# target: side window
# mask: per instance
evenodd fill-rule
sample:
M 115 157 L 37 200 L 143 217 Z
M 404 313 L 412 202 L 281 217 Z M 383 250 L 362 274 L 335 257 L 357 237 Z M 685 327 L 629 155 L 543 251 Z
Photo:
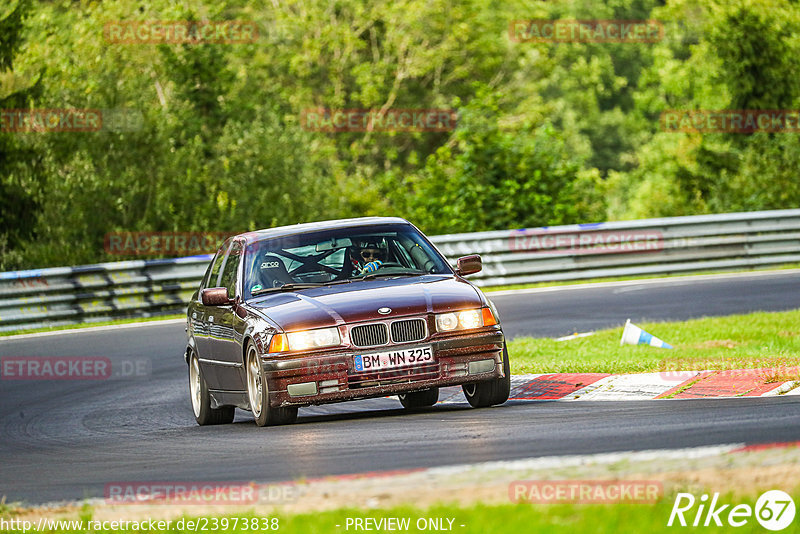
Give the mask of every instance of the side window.
M 231 297 L 235 295 L 235 290 L 237 278 L 237 272 L 242 252 L 242 243 L 239 241 L 235 241 L 232 246 L 225 262 L 220 283 L 220 286 L 228 288 L 228 293 Z
M 212 262 L 210 272 L 204 282 L 204 288 L 208 288 L 217 287 L 219 274 L 227 251 L 230 245 L 230 240 L 226 240 L 220 248 Z

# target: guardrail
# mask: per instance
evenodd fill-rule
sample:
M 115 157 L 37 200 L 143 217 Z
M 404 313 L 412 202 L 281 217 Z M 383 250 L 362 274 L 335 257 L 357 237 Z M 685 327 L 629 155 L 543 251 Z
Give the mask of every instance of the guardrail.
M 469 278 L 482 287 L 606 277 L 681 273 L 712 270 L 735 270 L 800 262 L 800 209 L 665 218 L 433 236 L 431 240 L 451 261 L 465 254 L 478 253 L 483 256 L 484 270 Z M 145 317 L 181 312 L 196 288 L 208 264 L 210 255 L 174 259 L 129 261 L 0 273 L 0 331 L 4 331 L 100 321 L 121 317 Z
M 712 270 L 733 270 L 800 262 L 800 209 L 650 219 L 438 236 L 432 239 L 448 259 L 471 253 L 481 254 L 484 261 L 484 271 L 471 277 L 478 285 L 489 286 L 610 277 L 681 273 Z
M 182 311 L 196 289 L 210 261 L 210 254 L 176 259 L 116 262 L 74 267 L 63 267 L 0 273 L 0 331 L 24 329 L 102 321 L 124 317 L 144 317 L 168 314 Z

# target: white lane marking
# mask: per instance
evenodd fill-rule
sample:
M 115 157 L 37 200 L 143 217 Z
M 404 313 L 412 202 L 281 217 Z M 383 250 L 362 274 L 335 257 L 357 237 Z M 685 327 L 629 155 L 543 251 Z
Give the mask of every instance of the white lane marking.
M 0 343 L 5 340 L 22 339 L 32 339 L 42 337 L 80 333 L 88 333 L 108 331 L 120 328 L 135 328 L 149 326 L 156 326 L 183 323 L 187 322 L 185 318 L 176 319 L 154 320 L 150 321 L 118 324 L 93 327 L 77 328 L 26 334 L 21 334 L 6 336 L 0 336 Z
M 789 381 L 778 385 L 775 388 L 760 395 L 762 397 L 778 396 L 784 394 L 800 385 L 800 382 L 794 381 Z
M 461 386 L 448 386 L 446 387 L 440 388 L 440 397 L 436 405 L 447 404 L 458 404 L 466 402 Z
M 538 378 L 547 374 L 553 374 L 551 373 L 546 373 L 542 374 L 532 374 L 516 375 L 512 375 L 510 389 L 510 394 L 509 398 L 515 399 L 519 392 L 520 388 L 523 388 L 531 382 Z
M 667 459 L 695 459 L 722 455 L 744 447 L 743 443 L 701 447 L 659 450 L 631 451 L 582 455 L 544 457 L 504 461 L 496 461 L 431 468 L 426 470 L 430 475 L 451 475 L 465 472 L 505 470 L 515 471 L 559 468 L 577 466 L 611 464 L 619 462 L 649 461 Z
M 440 398 L 436 405 L 468 404 L 465 397 L 461 386 L 448 386 L 440 389 Z M 511 380 L 510 389 L 512 398 L 515 389 L 525 385 L 544 374 L 525 374 L 521 375 L 512 375 Z
M 530 374 L 516 375 L 512 375 L 511 380 L 511 389 L 524 385 L 538 378 L 547 374 L 554 374 L 552 373 L 541 373 L 539 374 Z
M 565 396 L 562 400 L 589 400 L 593 401 L 610 400 L 633 400 L 652 399 L 660 395 L 686 381 L 684 379 L 678 380 L 670 373 L 643 373 L 639 374 L 612 375 Z M 695 371 L 687 379 L 698 375 L 701 371 Z
M 623 375 L 610 375 L 608 376 L 581 388 L 557 400 L 576 400 L 590 394 L 596 390 L 602 388 L 607 384 L 611 383 L 615 379 Z
M 647 288 L 641 284 L 637 284 L 633 286 L 627 286 L 619 288 L 615 288 L 612 292 L 614 294 L 622 294 L 630 292 L 639 291 L 645 290 Z
M 800 387 L 795 387 L 786 393 L 784 394 L 786 395 L 790 395 L 795 396 L 800 395 Z M 800 383 L 796 382 L 794 383 L 799 386 L 800 386 Z
M 675 284 L 685 284 L 699 281 L 722 280 L 732 278 L 763 277 L 768 276 L 795 275 L 800 273 L 800 269 L 785 269 L 778 270 L 732 273 L 724 273 L 708 275 L 693 275 L 619 281 L 576 284 L 512 290 L 492 291 L 487 288 L 481 288 L 489 299 L 498 296 L 503 296 L 575 290 L 583 290 L 636 285 Z
M 559 342 L 569 341 L 575 339 L 587 337 L 591 336 L 596 333 L 592 331 L 593 332 L 576 333 L 569 335 L 553 339 L 554 341 Z

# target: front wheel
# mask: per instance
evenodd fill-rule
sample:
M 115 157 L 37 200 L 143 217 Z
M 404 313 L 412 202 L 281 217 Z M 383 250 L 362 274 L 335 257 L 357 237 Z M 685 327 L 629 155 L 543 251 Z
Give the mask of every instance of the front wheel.
M 265 374 L 261 364 L 261 360 L 253 344 L 249 344 L 247 352 L 247 378 L 248 400 L 257 425 L 262 427 L 294 423 L 297 417 L 298 407 L 271 407 L 269 403 L 269 389 Z
M 510 367 L 507 349 L 504 343 L 503 352 L 503 363 L 504 377 L 494 379 L 482 382 L 468 384 L 464 384 L 462 388 L 467 399 L 472 407 L 479 408 L 502 404 L 507 401 L 510 394 Z
M 235 411 L 235 407 L 231 406 L 225 406 L 215 409 L 211 408 L 211 401 L 207 384 L 200 369 L 199 360 L 195 352 L 192 351 L 189 362 L 189 382 L 191 401 L 194 415 L 198 424 L 202 425 L 229 424 L 234 420 Z
M 409 409 L 415 409 L 433 406 L 438 401 L 439 395 L 439 388 L 433 388 L 420 391 L 407 393 L 398 395 L 400 401 L 404 408 Z

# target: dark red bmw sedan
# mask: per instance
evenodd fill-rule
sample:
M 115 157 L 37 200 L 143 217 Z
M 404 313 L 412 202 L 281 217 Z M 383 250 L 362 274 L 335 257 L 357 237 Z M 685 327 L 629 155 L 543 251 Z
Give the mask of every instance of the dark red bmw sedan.
M 227 239 L 213 259 L 188 307 L 186 360 L 189 368 L 190 395 L 195 418 L 200 425 L 232 422 L 236 407 L 252 412 L 259 426 L 291 423 L 296 419 L 298 407 L 397 394 L 403 406 L 410 409 L 435 405 L 441 386 L 462 385 L 467 401 L 476 408 L 505 403 L 510 389 L 509 360 L 497 312 L 481 291 L 463 277 L 481 270 L 480 256 L 459 257 L 455 270 L 415 226 L 400 218 L 363 218 L 287 226 L 242 234 Z

